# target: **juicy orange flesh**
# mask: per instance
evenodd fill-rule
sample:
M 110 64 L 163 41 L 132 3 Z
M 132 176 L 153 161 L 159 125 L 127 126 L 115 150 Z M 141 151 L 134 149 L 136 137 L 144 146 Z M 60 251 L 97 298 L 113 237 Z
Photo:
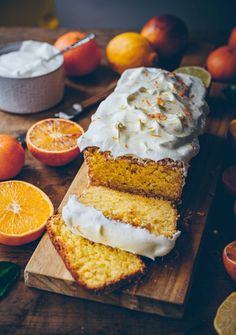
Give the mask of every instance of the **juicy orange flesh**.
M 36 124 L 33 128 L 30 133 L 30 140 L 32 144 L 38 148 L 43 149 L 49 151 L 64 151 L 72 148 L 77 145 L 77 140 L 81 135 L 82 133 L 80 129 L 76 124 L 68 122 L 64 120 L 48 120 L 41 123 Z
M 36 229 L 44 224 L 47 218 L 52 214 L 52 210 L 47 198 L 46 198 L 36 189 L 27 184 L 7 182 L 0 184 L 0 232 L 2 232 L 9 235 L 14 234 L 18 235 L 26 233 Z
M 226 248 L 226 254 L 230 260 L 233 260 L 231 261 L 236 262 L 236 242 L 235 242 L 231 244 Z

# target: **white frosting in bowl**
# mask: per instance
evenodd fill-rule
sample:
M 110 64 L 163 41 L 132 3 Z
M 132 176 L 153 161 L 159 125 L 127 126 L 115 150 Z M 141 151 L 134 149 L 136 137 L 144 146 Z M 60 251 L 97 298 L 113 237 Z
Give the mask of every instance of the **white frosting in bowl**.
M 31 78 L 43 75 L 51 72 L 55 70 L 60 67 L 63 63 L 64 57 L 60 55 L 54 58 L 49 61 L 45 61 L 58 52 L 58 50 L 50 44 L 41 42 L 28 40 L 28 41 L 23 41 L 19 50 L 7 53 L 0 56 L 0 76 L 10 78 Z
M 131 155 L 143 159 L 150 159 L 156 161 L 166 158 L 172 159 L 176 161 L 183 161 L 188 162 L 192 157 L 198 153 L 199 149 L 198 135 L 203 129 L 208 111 L 208 106 L 205 100 L 206 89 L 199 78 L 183 74 L 175 74 L 161 69 L 140 67 L 142 68 L 131 69 L 124 72 L 121 77 L 114 92 L 107 97 L 100 105 L 97 111 L 92 117 L 92 121 L 86 133 L 79 138 L 78 143 L 81 150 L 87 147 L 96 146 L 102 151 L 110 151 L 114 157 L 126 155 Z
M 104 216 L 103 213 L 92 207 L 84 205 L 78 200 L 76 196 L 71 196 L 65 206 L 63 207 L 62 214 L 63 219 L 68 228 L 76 235 L 80 235 L 91 241 L 109 246 L 154 259 L 159 256 L 164 256 L 170 252 L 174 248 L 176 240 L 180 236 L 180 231 L 177 231 L 172 238 L 168 238 L 162 235 L 157 236 L 151 233 L 145 228 L 139 228 L 123 222 L 110 219 Z

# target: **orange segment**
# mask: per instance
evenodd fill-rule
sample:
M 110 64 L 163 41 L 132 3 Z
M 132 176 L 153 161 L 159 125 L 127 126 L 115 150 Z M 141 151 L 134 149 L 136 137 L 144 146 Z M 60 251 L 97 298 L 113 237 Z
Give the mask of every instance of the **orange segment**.
M 53 166 L 57 166 L 64 165 L 68 163 L 74 159 L 78 155 L 80 151 L 77 145 L 77 141 L 80 136 L 84 133 L 83 129 L 76 123 L 68 120 L 62 119 L 55 119 L 51 118 L 40 121 L 33 125 L 28 131 L 26 140 L 28 148 L 32 155 L 40 161 L 45 164 Z
M 0 243 L 11 245 L 19 245 L 31 242 L 39 237 L 42 233 L 45 227 L 46 222 L 49 216 L 53 215 L 53 206 L 47 195 L 39 189 L 33 185 L 22 181 L 9 181 L 0 183 Z
M 216 318 L 215 316 L 214 322 L 214 326 L 216 330 L 219 335 L 235 335 L 236 333 L 236 292 L 233 292 L 232 294 L 228 296 L 220 306 L 217 311 Z

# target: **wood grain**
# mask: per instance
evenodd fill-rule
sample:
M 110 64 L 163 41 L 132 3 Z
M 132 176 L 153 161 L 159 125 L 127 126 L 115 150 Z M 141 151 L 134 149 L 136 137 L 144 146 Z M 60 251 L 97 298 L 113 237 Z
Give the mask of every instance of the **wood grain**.
M 142 283 L 131 286 L 124 290 L 115 292 L 109 295 L 97 296 L 88 293 L 77 287 L 71 276 L 65 268 L 46 234 L 33 255 L 25 270 L 26 285 L 59 293 L 117 305 L 128 308 L 166 316 L 179 318 L 183 316 L 184 310 L 192 280 L 195 265 L 200 246 L 206 226 L 208 214 L 212 203 L 220 170 L 222 165 L 223 151 L 223 145 L 227 132 L 229 121 L 232 116 L 229 112 L 222 111 L 219 119 L 213 109 L 207 124 L 205 133 L 201 138 L 201 150 L 199 155 L 192 161 L 183 196 L 182 217 L 179 224 L 182 235 L 178 241 L 177 246 L 171 254 L 163 258 L 150 263 L 148 274 L 144 277 Z M 84 164 L 75 178 L 64 199 L 59 209 L 64 205 L 70 195 L 81 191 L 87 186 L 87 172 Z M 188 231 L 184 231 L 183 219 L 191 212 L 191 223 Z M 218 89 L 214 86 L 213 92 Z M 44 254 L 48 254 L 45 260 Z
M 235 290 L 235 286 L 225 271 L 221 259 L 221 253 L 225 245 L 232 241 L 236 235 L 236 226 L 232 213 L 233 201 L 224 191 L 219 183 L 216 195 L 207 226 L 208 228 L 202 243 L 201 252 L 192 285 L 185 314 L 181 320 L 165 318 L 146 313 L 141 313 L 125 309 L 89 301 L 29 288 L 24 285 L 23 270 L 39 241 L 20 247 L 11 247 L 0 245 L 0 260 L 17 262 L 22 268 L 21 279 L 13 288 L 7 297 L 0 304 L 0 333 L 13 335 L 30 334 L 58 334 L 135 335 L 151 334 L 172 335 L 214 335 L 213 320 L 218 306 L 231 292 Z M 77 89 L 67 87 L 65 97 L 61 104 L 50 110 L 28 117 L 9 114 L 0 111 L 0 132 L 10 133 L 14 136 L 27 129 L 34 122 L 54 114 L 76 102 L 89 97 L 102 88 L 107 86 L 114 79 L 118 78 L 107 66 L 103 58 L 103 65 L 92 75 L 85 78 L 72 79 Z M 18 178 L 33 183 L 45 191 L 50 197 L 55 207 L 58 207 L 82 163 L 82 157 L 62 168 L 49 168 L 40 163 L 26 152 L 26 165 Z M 25 39 L 31 39 L 52 42 L 67 29 L 62 28 L 54 30 L 24 27 L 0 27 L 0 45 Z M 226 35 L 222 36 L 206 34 L 202 35 L 196 34 L 191 40 L 189 47 L 183 61 L 183 65 L 204 65 L 207 54 L 216 45 L 227 39 Z M 220 120 L 224 111 L 223 130 L 227 130 L 224 124 L 235 109 L 221 94 L 222 85 L 213 85 L 209 102 L 212 110 L 211 118 L 216 120 L 216 126 L 206 130 L 209 135 L 215 127 L 221 128 Z M 94 30 L 99 42 L 103 49 L 110 38 L 120 32 L 120 30 Z M 236 164 L 235 158 L 228 142 L 220 140 L 219 151 L 224 146 L 225 157 L 224 166 Z M 94 109 L 90 109 L 76 120 L 86 129 Z

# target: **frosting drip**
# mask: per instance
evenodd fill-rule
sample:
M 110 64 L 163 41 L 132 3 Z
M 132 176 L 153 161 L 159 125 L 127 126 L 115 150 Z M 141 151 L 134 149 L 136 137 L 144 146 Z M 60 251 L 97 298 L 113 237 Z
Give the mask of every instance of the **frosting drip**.
M 163 256 L 169 253 L 174 247 L 176 240 L 180 236 L 180 231 L 177 231 L 172 238 L 168 238 L 162 235 L 157 236 L 151 233 L 146 228 L 138 228 L 126 223 L 110 219 L 104 216 L 103 213 L 92 207 L 84 205 L 78 200 L 76 196 L 71 196 L 62 211 L 62 216 L 65 223 L 72 232 L 73 234 L 82 236 L 93 242 L 102 244 L 123 250 L 150 258 L 154 260 L 158 256 Z

